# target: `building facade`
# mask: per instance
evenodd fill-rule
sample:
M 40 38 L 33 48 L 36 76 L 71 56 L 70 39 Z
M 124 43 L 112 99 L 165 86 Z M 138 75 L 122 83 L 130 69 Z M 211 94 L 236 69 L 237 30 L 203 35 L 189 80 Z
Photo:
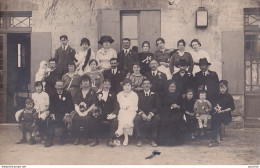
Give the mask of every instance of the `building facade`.
M 208 51 L 212 62 L 210 69 L 217 72 L 220 79 L 225 79 L 229 81 L 230 88 L 229 92 L 233 95 L 236 105 L 236 109 L 233 113 L 234 121 L 239 121 L 239 126 L 243 126 L 243 120 L 248 125 L 255 125 L 259 124 L 260 112 L 258 110 L 260 99 L 260 42 L 259 29 L 260 25 L 259 0 L 159 0 L 77 0 L 73 1 L 67 0 L 3 0 L 0 2 L 1 20 L 0 34 L 1 40 L 0 85 L 1 107 L 6 107 L 1 112 L 1 122 L 7 122 L 12 120 L 13 113 L 15 106 L 19 106 L 19 102 L 33 90 L 34 75 L 38 69 L 40 60 L 47 60 L 54 56 L 55 49 L 60 46 L 59 35 L 66 34 L 69 38 L 69 45 L 78 50 L 80 49 L 80 42 L 81 38 L 86 37 L 91 41 L 91 47 L 95 52 L 99 47 L 98 40 L 101 35 L 111 35 L 115 41 L 112 46 L 119 53 L 121 46 L 121 39 L 124 37 L 130 37 L 132 44 L 137 46 L 141 50 L 141 43 L 146 40 L 151 41 L 151 50 L 155 51 L 156 48 L 155 43 L 156 38 L 161 37 L 165 39 L 166 43 L 166 48 L 176 48 L 178 40 L 183 39 L 187 42 L 186 50 L 190 51 L 189 43 L 193 38 L 198 38 L 202 44 L 202 48 Z M 205 28 L 196 27 L 196 12 L 200 6 L 204 6 L 208 13 L 208 26 Z

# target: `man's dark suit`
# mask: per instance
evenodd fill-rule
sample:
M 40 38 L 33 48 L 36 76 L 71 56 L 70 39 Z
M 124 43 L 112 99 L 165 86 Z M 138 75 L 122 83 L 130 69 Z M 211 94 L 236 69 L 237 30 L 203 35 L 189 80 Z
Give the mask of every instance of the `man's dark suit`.
M 49 108 L 50 114 L 54 114 L 55 116 L 55 120 L 52 120 L 50 119 L 51 122 L 49 123 L 51 134 L 55 134 L 54 133 L 56 127 L 60 127 L 64 129 L 63 130 L 61 137 L 61 141 L 63 141 L 63 138 L 65 138 L 67 131 L 63 120 L 65 115 L 65 113 L 69 113 L 73 111 L 74 109 L 74 107 L 71 94 L 69 91 L 65 90 L 64 89 L 62 93 L 59 97 L 59 95 L 56 91 L 50 94 L 50 104 Z
M 118 64 L 119 69 L 120 69 L 126 72 L 126 73 L 131 72 L 132 72 L 133 65 L 135 62 L 139 62 L 138 55 L 138 54 L 130 49 L 128 53 L 125 56 L 124 50 L 120 51 L 117 55 L 119 66 Z
M 176 89 L 179 93 L 184 94 L 186 93 L 184 92 L 186 92 L 188 88 L 193 89 L 195 89 L 194 86 L 195 85 L 194 78 L 192 74 L 187 72 L 187 70 L 184 75 L 185 76 L 181 76 L 180 71 L 174 74 L 173 75 L 172 80 L 176 82 Z
M 167 79 L 166 75 L 162 72 L 158 71 L 156 75 L 154 76 L 152 75 L 152 71 L 149 72 L 144 75 L 147 79 L 149 79 L 150 80 L 152 85 L 151 90 L 157 92 L 159 95 L 161 97 L 163 93 L 167 88 Z
M 60 48 L 56 49 L 55 54 L 55 58 L 57 61 L 57 67 L 58 73 L 62 76 L 66 73 L 68 72 L 68 63 L 74 61 L 78 62 L 77 61 L 77 59 L 75 57 L 75 53 L 76 53 L 74 49 L 69 46 L 68 46 L 64 52 L 62 49 L 62 47 L 58 47 Z
M 205 77 L 202 72 L 202 71 L 196 73 L 195 76 L 195 80 L 197 88 L 198 88 L 198 86 L 204 85 L 206 87 L 207 95 L 207 100 L 209 100 L 214 108 L 216 106 L 215 102 L 219 92 L 219 79 L 217 73 L 213 71 L 208 70 L 208 73 Z
M 144 136 L 144 129 L 148 130 L 150 131 L 148 136 L 149 136 L 155 140 L 157 139 L 159 124 L 160 116 L 159 118 L 159 113 L 161 109 L 160 97 L 159 96 L 156 92 L 151 91 L 149 95 L 147 96 L 146 96 L 144 91 L 140 91 L 138 95 L 139 99 L 138 104 L 138 112 L 143 112 L 146 114 L 144 115 L 149 115 L 149 113 L 153 113 L 151 114 L 154 115 L 151 120 L 152 121 L 144 121 L 141 115 L 136 115 L 135 120 L 134 118 L 135 128 L 136 134 L 139 138 Z
M 123 82 L 124 78 L 125 80 L 126 74 L 125 72 L 118 69 L 117 70 L 116 74 L 112 74 L 112 70 L 110 69 L 107 70 L 104 70 L 103 73 L 104 79 L 109 79 L 111 82 L 111 88 L 110 90 L 115 93 L 117 94 L 118 93 L 121 91 L 122 91 L 122 87 L 120 83 Z
M 55 82 L 61 79 L 61 74 L 59 74 L 57 69 L 54 69 L 54 70 L 50 72 L 50 73 L 45 79 L 46 84 L 45 88 L 46 92 L 50 95 L 52 93 L 56 91 L 55 84 L 57 83 Z
M 97 105 L 102 109 L 102 113 L 98 120 L 95 122 L 100 122 L 105 121 L 109 123 L 109 138 L 113 138 L 114 136 L 114 134 L 117 129 L 118 123 L 117 118 L 110 120 L 107 119 L 107 115 L 112 113 L 115 112 L 115 105 L 117 101 L 116 98 L 116 94 L 113 92 L 109 91 L 108 94 L 107 100 L 105 102 L 103 99 L 99 100 L 98 101 Z M 100 92 L 97 93 L 98 98 L 101 95 L 103 98 L 103 94 L 101 90 Z M 95 125 L 97 125 L 97 126 L 101 126 L 100 125 L 99 123 Z M 99 130 L 97 127 L 96 130 Z

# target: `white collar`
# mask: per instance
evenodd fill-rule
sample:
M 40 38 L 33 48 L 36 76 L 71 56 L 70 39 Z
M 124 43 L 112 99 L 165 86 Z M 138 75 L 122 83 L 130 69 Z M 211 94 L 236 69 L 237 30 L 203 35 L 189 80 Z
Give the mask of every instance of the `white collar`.
M 65 51 L 67 49 L 68 45 L 68 43 L 65 47 Z M 64 46 L 62 44 L 62 50 Z
M 158 70 L 153 71 L 152 69 L 151 73 L 152 71 L 152 75 L 154 71 L 155 75 L 157 75 L 158 71 Z
M 150 95 L 150 90 L 146 91 L 148 92 L 144 91 L 145 95 L 147 94 Z

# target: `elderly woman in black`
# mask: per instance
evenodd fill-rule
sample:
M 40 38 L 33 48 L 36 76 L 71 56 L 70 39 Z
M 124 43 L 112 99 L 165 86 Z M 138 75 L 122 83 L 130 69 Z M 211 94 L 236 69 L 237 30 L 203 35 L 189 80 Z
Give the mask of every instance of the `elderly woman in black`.
M 82 137 L 83 139 L 83 144 L 86 144 L 86 133 L 90 133 L 94 129 L 91 120 L 93 120 L 93 118 L 97 118 L 100 114 L 95 112 L 97 112 L 97 108 L 96 106 L 97 102 L 97 98 L 96 93 L 91 87 L 91 80 L 89 76 L 85 74 L 81 78 L 81 88 L 75 95 L 74 103 L 75 105 L 75 109 L 74 113 L 72 117 L 72 132 L 75 138 L 74 144 L 77 145 L 79 142 L 79 138 Z M 95 146 L 98 143 L 95 139 L 91 144 L 91 146 Z
M 181 99 L 182 101 L 181 95 L 177 92 L 176 87 L 176 85 L 174 81 L 170 81 L 168 86 L 168 90 L 165 94 L 165 95 L 162 99 L 162 110 L 160 114 L 161 121 L 160 125 L 159 138 L 159 145 L 170 146 L 181 144 L 183 141 L 184 129 L 184 125 L 183 114 L 180 109 Z
M 221 80 L 219 83 L 219 92 L 220 92 L 216 100 L 216 106 L 214 107 L 214 111 L 212 115 L 212 135 L 211 140 L 209 144 L 209 148 L 210 147 L 218 146 L 219 144 L 217 138 L 218 134 L 220 136 L 220 140 L 223 140 L 221 129 L 221 125 L 222 123 L 226 125 L 227 125 L 232 121 L 232 117 L 231 113 L 235 108 L 233 97 L 229 94 L 228 89 L 228 81 L 224 80 Z

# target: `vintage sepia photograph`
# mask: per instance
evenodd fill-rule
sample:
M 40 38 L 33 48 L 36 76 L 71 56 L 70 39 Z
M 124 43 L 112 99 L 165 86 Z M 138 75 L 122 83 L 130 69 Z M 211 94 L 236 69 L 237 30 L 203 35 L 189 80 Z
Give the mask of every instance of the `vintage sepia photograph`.
M 0 0 L 0 166 L 9 165 L 72 165 L 187 165 L 219 165 L 223 166 L 246 165 L 259 168 L 260 161 L 260 0 Z

